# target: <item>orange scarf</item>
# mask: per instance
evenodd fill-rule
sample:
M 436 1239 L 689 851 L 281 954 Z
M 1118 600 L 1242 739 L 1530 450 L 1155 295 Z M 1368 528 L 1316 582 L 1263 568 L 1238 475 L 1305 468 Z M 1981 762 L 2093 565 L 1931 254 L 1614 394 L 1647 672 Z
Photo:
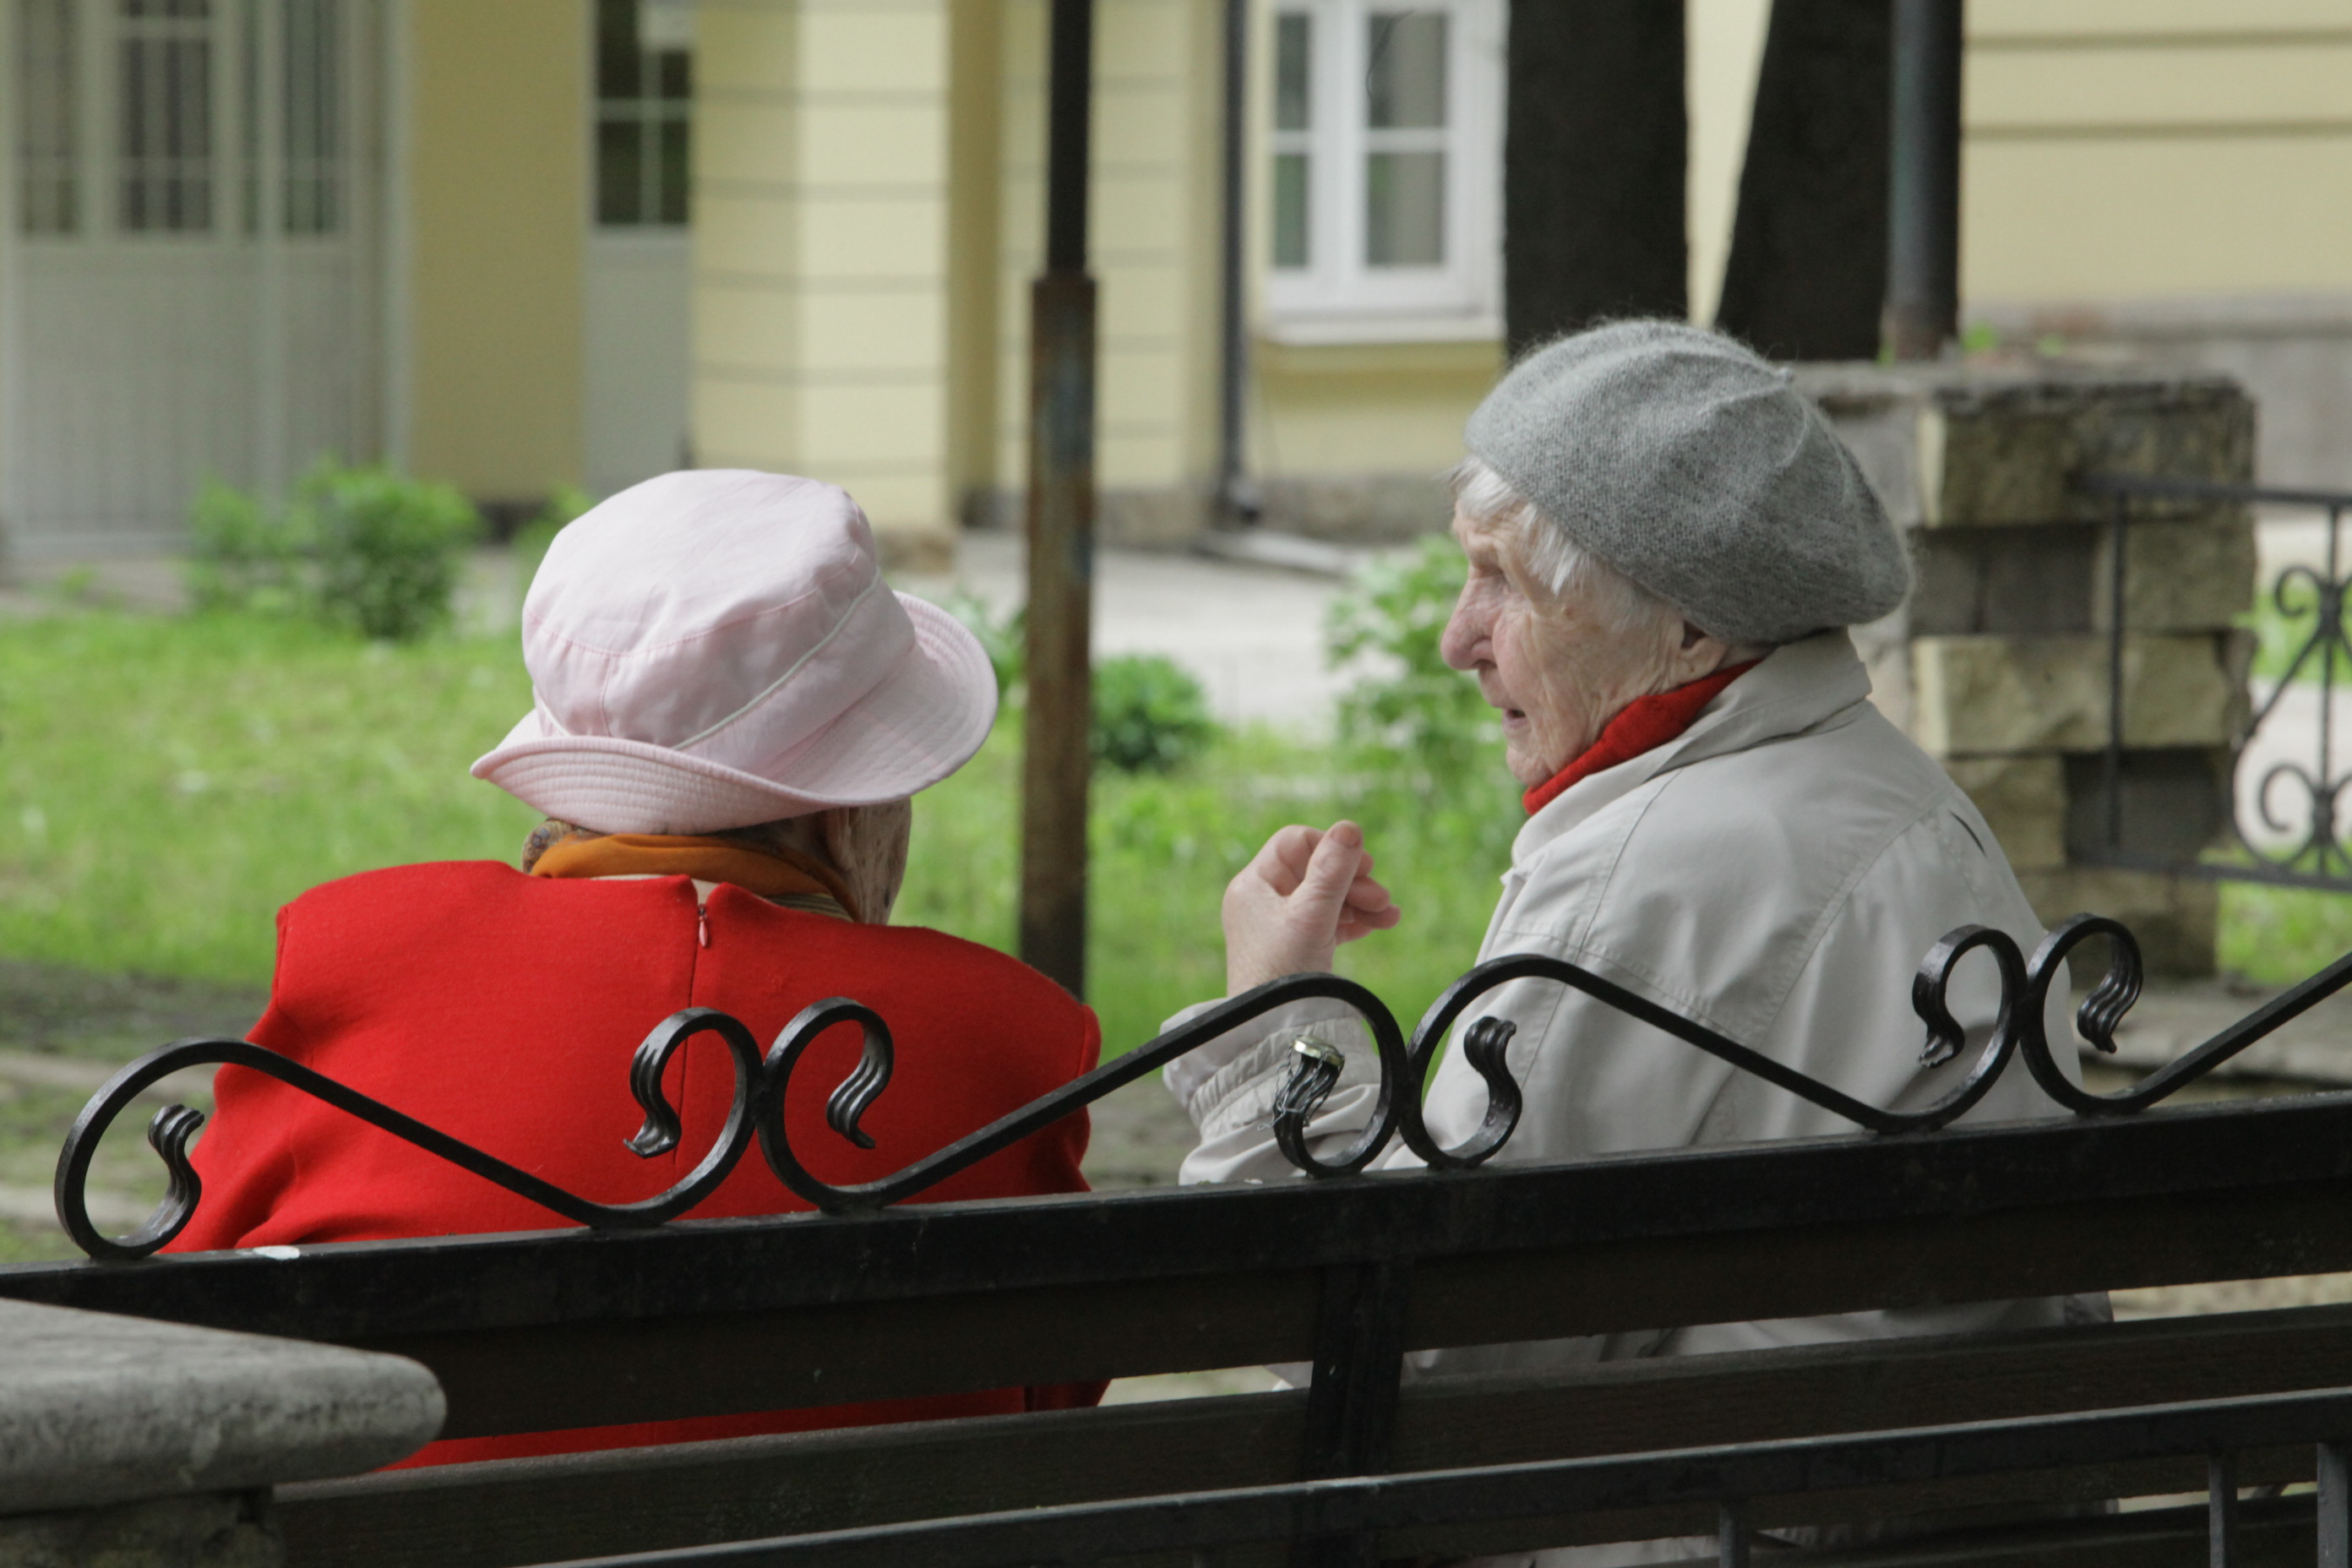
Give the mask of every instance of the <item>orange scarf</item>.
M 1580 780 L 1671 742 L 1688 730 L 1709 702 L 1760 659 L 1724 668 L 1706 677 L 1668 691 L 1637 699 L 1609 721 L 1591 747 L 1548 781 L 1525 792 L 1524 807 L 1532 816 Z
M 860 917 L 846 884 L 831 868 L 805 855 L 781 847 L 758 849 L 732 841 L 703 837 L 652 835 L 614 835 L 561 840 L 543 851 L 530 871 L 533 876 L 582 879 L 619 876 L 682 875 L 702 881 L 730 883 L 764 899 L 809 894 L 832 899 L 855 921 Z

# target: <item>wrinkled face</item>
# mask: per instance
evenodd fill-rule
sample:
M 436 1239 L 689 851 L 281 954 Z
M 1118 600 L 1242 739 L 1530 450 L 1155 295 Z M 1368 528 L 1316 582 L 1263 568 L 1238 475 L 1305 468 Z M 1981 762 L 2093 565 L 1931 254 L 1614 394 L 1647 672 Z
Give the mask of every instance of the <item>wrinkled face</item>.
M 1559 596 L 1526 570 L 1512 531 L 1480 522 L 1457 510 L 1452 529 L 1467 559 L 1467 581 L 1444 634 L 1441 650 L 1449 667 L 1475 675 L 1485 700 L 1501 711 L 1507 762 L 1514 777 L 1530 788 L 1549 779 L 1591 746 L 1607 722 L 1634 699 L 1660 687 L 1668 652 L 1638 634 L 1626 635 L 1604 620 L 1583 592 Z

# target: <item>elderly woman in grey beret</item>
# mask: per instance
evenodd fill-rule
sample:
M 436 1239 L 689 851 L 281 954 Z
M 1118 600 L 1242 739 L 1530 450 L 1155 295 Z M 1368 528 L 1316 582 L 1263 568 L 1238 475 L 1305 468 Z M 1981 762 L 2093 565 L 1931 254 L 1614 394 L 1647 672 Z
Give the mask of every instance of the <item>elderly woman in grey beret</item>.
M 1852 458 L 1785 374 L 1728 339 L 1677 323 L 1635 321 L 1558 341 L 1520 363 L 1470 418 L 1453 524 L 1469 571 L 1442 647 L 1495 708 L 1528 810 L 1478 960 L 1530 952 L 1570 961 L 1874 1105 L 1915 1109 L 1941 1097 L 1952 1075 L 1924 1068 L 1911 979 L 1927 949 L 1964 923 L 1999 927 L 2029 951 L 2042 932 L 1984 819 L 1939 767 L 1877 711 L 1846 627 L 1892 612 L 1909 586 L 1904 551 Z M 1561 984 L 1531 979 L 1497 989 L 1474 1013 L 1514 1025 L 1507 1062 L 1525 1091 L 1524 1119 L 1500 1161 L 1552 1162 L 1612 1152 L 1854 1131 L 1843 1121 Z M 1236 1032 L 1171 1067 L 1167 1080 L 1200 1129 L 1187 1182 L 1286 1176 L 1267 1127 L 1304 1032 L 1344 1051 L 1346 1067 L 1309 1130 L 1333 1146 L 1365 1124 L 1378 1073 L 1368 1040 L 1333 1005 L 1307 1003 Z M 1281 830 L 1228 889 L 1223 916 L 1232 994 L 1286 973 L 1329 969 L 1336 945 L 1396 923 L 1360 830 L 1346 822 Z M 1832 1319 L 1712 1326 L 1427 1354 L 1419 1371 L 1528 1369 L 1615 1357 L 2060 1321 L 2103 1307 L 2041 1300 Z M 1441 1060 L 1423 1106 L 1433 1133 L 1451 1146 L 1475 1132 L 1487 1101 L 1484 1084 L 1456 1049 Z M 2009 1120 L 2050 1110 L 2026 1074 L 2009 1073 L 1972 1114 Z M 1964 968 L 1953 994 L 1962 1021 L 1993 1016 L 1992 979 Z M 1415 1158 L 1399 1146 L 1381 1160 L 1392 1169 Z

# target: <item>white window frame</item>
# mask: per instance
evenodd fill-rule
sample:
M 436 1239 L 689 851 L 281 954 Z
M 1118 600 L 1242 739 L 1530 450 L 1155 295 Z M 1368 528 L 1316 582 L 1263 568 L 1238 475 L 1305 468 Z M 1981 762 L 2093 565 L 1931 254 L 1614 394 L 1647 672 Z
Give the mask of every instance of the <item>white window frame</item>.
M 1273 130 L 1269 70 L 1265 140 L 1255 167 L 1270 200 L 1274 155 L 1282 151 L 1308 151 L 1308 262 L 1300 269 L 1273 266 L 1270 229 L 1264 251 L 1264 332 L 1276 341 L 1304 343 L 1468 340 L 1500 336 L 1501 170 L 1506 0 L 1275 0 L 1271 22 L 1288 13 L 1310 16 L 1310 125 L 1305 132 Z M 1430 268 L 1370 267 L 1364 262 L 1366 159 L 1377 139 L 1442 139 L 1447 155 L 1443 264 Z M 1368 18 L 1376 12 L 1443 11 L 1448 16 L 1447 125 L 1442 132 L 1380 132 L 1363 124 Z M 1271 45 L 1276 27 L 1270 24 L 1261 35 Z

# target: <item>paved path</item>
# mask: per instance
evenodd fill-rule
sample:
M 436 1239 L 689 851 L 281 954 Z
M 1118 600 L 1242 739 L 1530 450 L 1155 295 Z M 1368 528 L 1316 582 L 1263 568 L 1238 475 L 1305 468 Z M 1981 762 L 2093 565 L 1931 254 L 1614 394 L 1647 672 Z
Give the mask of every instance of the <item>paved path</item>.
M 1190 669 L 1203 685 L 1215 716 L 1228 723 L 1265 721 L 1314 733 L 1328 731 L 1334 700 L 1344 682 L 1327 668 L 1323 650 L 1327 613 L 1343 587 L 1334 577 L 1179 553 L 1104 550 L 1097 556 L 1094 630 L 1096 656 L 1162 653 Z M 1025 599 L 1025 552 L 1019 537 L 1008 531 L 977 531 L 965 533 L 954 578 L 908 578 L 900 586 L 940 601 L 960 588 L 983 600 L 996 615 L 1008 614 Z

